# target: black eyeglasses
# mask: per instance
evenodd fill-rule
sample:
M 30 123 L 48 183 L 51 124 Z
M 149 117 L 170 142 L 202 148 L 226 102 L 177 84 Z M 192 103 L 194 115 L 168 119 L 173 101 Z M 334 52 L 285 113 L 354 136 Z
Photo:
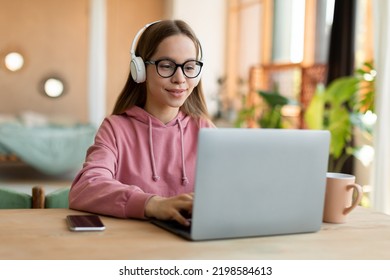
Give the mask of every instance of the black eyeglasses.
M 156 66 L 157 73 L 161 76 L 161 77 L 166 78 L 172 77 L 175 73 L 179 66 L 182 70 L 183 74 L 188 78 L 195 78 L 200 74 L 203 64 L 203 62 L 195 60 L 189 60 L 182 64 L 177 64 L 174 62 L 168 59 L 164 59 L 155 61 L 148 60 L 150 61 L 145 61 L 145 64 L 152 64 Z

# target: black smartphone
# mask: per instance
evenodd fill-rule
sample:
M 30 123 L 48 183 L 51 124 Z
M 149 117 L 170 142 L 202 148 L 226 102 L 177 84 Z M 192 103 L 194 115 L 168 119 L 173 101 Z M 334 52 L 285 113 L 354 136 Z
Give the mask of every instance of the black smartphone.
M 105 227 L 100 218 L 98 215 L 68 215 L 67 218 L 68 225 L 70 230 L 73 231 L 102 231 L 106 228 Z

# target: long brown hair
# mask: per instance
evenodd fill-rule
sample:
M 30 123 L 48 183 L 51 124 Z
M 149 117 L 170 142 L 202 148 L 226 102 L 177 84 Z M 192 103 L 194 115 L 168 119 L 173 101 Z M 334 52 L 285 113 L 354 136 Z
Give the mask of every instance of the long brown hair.
M 170 36 L 181 34 L 185 35 L 193 41 L 196 47 L 198 58 L 201 54 L 201 46 L 194 32 L 188 24 L 181 20 L 163 20 L 150 25 L 143 33 L 139 39 L 134 55 L 142 57 L 145 62 L 153 56 L 161 42 L 166 38 Z M 117 100 L 112 114 L 119 115 L 129 108 L 135 105 L 140 107 L 144 107 L 146 100 L 146 83 L 136 83 L 132 78 L 131 73 L 129 73 L 126 83 Z M 189 115 L 196 118 L 202 118 L 209 119 L 207 108 L 201 82 L 201 79 L 198 84 L 194 89 L 182 106 L 180 110 Z

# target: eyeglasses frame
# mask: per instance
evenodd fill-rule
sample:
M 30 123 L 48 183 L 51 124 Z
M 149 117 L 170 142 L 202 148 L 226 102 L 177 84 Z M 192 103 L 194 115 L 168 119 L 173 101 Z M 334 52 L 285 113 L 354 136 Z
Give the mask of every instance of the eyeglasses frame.
M 154 60 L 156 61 L 150 60 L 145 61 L 145 64 L 150 65 L 155 65 L 157 74 L 161 77 L 164 78 L 169 78 L 173 76 L 176 72 L 178 67 L 179 68 L 180 67 L 184 76 L 190 79 L 193 79 L 199 76 L 201 72 L 203 66 L 203 62 L 194 59 L 185 61 L 184 63 L 180 64 L 175 63 L 175 62 L 170 59 L 162 59 L 158 60 Z M 158 64 L 162 61 L 169 61 L 175 64 L 175 68 L 173 72 L 170 76 L 163 76 L 159 73 L 158 68 Z M 183 66 L 189 62 L 195 62 L 200 65 L 200 70 L 198 74 L 196 76 L 192 77 L 188 77 L 185 72 Z

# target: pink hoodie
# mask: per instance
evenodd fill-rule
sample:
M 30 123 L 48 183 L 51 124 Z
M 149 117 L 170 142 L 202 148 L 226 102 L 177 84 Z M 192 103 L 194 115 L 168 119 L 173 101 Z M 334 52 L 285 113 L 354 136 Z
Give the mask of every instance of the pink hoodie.
M 180 111 L 176 118 L 165 124 L 139 107 L 134 106 L 121 115 L 111 115 L 104 120 L 95 138 L 95 143 L 88 149 L 85 163 L 73 182 L 69 197 L 70 208 L 107 215 L 125 218 L 144 218 L 144 208 L 147 201 L 154 195 L 168 197 L 193 191 L 198 134 L 200 127 L 214 127 L 206 120 L 197 121 Z

